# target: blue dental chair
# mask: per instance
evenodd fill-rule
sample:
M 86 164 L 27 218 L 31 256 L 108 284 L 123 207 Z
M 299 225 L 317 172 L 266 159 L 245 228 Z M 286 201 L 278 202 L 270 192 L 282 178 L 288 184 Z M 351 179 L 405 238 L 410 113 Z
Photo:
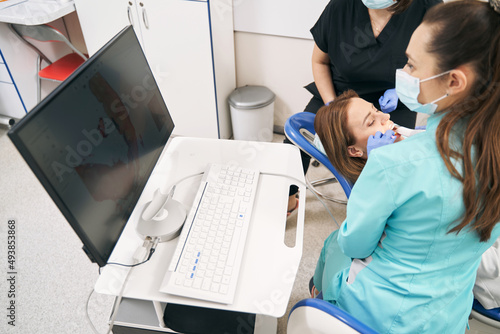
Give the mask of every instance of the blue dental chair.
M 473 305 L 471 313 L 471 317 L 482 323 L 494 328 L 500 329 L 500 308 L 493 309 L 487 310 L 480 304 L 478 300 L 474 299 Z
M 318 191 L 315 187 L 324 185 L 333 182 L 338 182 L 341 186 L 347 198 L 349 198 L 352 188 L 352 184 L 345 179 L 331 164 L 327 156 L 318 150 L 313 143 L 315 134 L 314 123 L 315 114 L 308 112 L 299 112 L 289 117 L 285 123 L 284 130 L 286 137 L 294 144 L 311 157 L 323 165 L 333 174 L 334 178 L 318 180 L 311 182 L 305 177 L 309 187 L 313 190 L 320 196 L 331 201 L 344 204 L 346 203 L 346 201 L 327 196 Z
M 367 334 L 374 334 L 378 333 L 344 311 L 330 303 L 320 299 L 309 298 L 302 300 L 295 304 L 290 313 L 287 325 L 287 334 L 331 334 L 329 333 L 344 334 L 358 333 Z

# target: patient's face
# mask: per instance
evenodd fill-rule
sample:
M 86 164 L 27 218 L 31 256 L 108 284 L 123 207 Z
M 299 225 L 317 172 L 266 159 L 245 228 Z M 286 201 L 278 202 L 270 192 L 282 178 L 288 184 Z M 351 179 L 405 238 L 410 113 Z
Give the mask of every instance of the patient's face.
M 367 141 L 369 136 L 373 135 L 378 131 L 384 133 L 394 127 L 394 123 L 390 120 L 390 116 L 378 110 L 370 103 L 360 98 L 352 98 L 350 102 L 348 111 L 347 112 L 347 124 L 349 131 L 355 139 L 355 147 L 357 150 L 353 156 L 367 157 L 366 152 Z

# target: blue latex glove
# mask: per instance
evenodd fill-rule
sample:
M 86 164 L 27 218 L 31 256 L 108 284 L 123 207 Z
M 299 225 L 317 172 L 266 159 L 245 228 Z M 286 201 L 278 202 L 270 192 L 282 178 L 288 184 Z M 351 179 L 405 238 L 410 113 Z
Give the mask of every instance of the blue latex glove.
M 387 130 L 383 135 L 380 131 L 377 131 L 375 135 L 369 136 L 367 143 L 367 155 L 369 156 L 370 152 L 374 149 L 380 147 L 390 144 L 394 143 L 397 137 L 395 134 L 395 132 L 391 130 Z
M 384 95 L 379 98 L 379 102 L 381 109 L 381 111 L 385 113 L 389 113 L 393 111 L 397 108 L 398 102 L 398 97 L 395 89 L 388 89 L 384 94 Z

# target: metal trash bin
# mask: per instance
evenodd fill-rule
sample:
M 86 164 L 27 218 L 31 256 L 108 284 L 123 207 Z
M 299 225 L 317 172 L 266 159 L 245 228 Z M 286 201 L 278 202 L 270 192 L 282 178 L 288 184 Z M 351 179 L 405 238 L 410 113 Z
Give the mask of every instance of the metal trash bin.
M 236 89 L 230 94 L 228 101 L 230 108 L 233 132 L 234 140 L 262 141 L 270 142 L 273 138 L 274 114 L 274 108 L 275 94 L 267 88 L 262 86 L 245 86 Z

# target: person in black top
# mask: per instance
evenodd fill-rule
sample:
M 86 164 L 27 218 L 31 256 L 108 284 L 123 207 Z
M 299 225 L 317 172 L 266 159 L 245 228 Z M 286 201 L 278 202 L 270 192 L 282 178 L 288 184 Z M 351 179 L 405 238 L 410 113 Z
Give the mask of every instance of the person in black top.
M 312 60 L 313 75 L 320 95 L 314 94 L 312 101 L 320 100 L 320 104 L 308 105 L 307 111 L 316 112 L 320 106 L 333 100 L 336 96 L 349 89 L 353 90 L 362 98 L 372 103 L 379 109 L 384 110 L 379 104 L 379 99 L 386 91 L 395 87 L 395 70 L 404 67 L 407 61 L 405 51 L 413 32 L 418 26 L 427 10 L 434 5 L 443 1 L 437 0 L 401 0 L 386 9 L 372 9 L 367 7 L 378 1 L 358 0 L 331 0 L 311 30 L 315 43 Z M 415 126 L 416 114 L 408 110 L 401 102 L 391 114 L 391 119 L 399 125 L 411 128 Z M 392 4 L 391 0 L 382 0 L 378 3 L 385 3 Z
M 363 99 L 373 104 L 376 108 L 385 112 L 391 112 L 391 118 L 395 123 L 408 128 L 415 128 L 416 113 L 409 111 L 405 105 L 399 102 L 395 93 L 395 73 L 397 68 L 403 68 L 407 61 L 405 51 L 413 32 L 420 24 L 426 11 L 433 6 L 443 1 L 440 0 L 331 0 L 326 7 L 311 31 L 315 43 L 313 48 L 312 66 L 314 82 L 304 87 L 314 95 L 304 110 L 315 114 L 320 107 L 334 100 L 336 96 L 349 89 L 353 90 Z M 294 209 L 297 187 L 292 186 L 290 190 L 289 210 Z M 306 174 L 311 158 L 301 151 L 304 171 Z M 285 143 L 291 143 L 286 138 Z

